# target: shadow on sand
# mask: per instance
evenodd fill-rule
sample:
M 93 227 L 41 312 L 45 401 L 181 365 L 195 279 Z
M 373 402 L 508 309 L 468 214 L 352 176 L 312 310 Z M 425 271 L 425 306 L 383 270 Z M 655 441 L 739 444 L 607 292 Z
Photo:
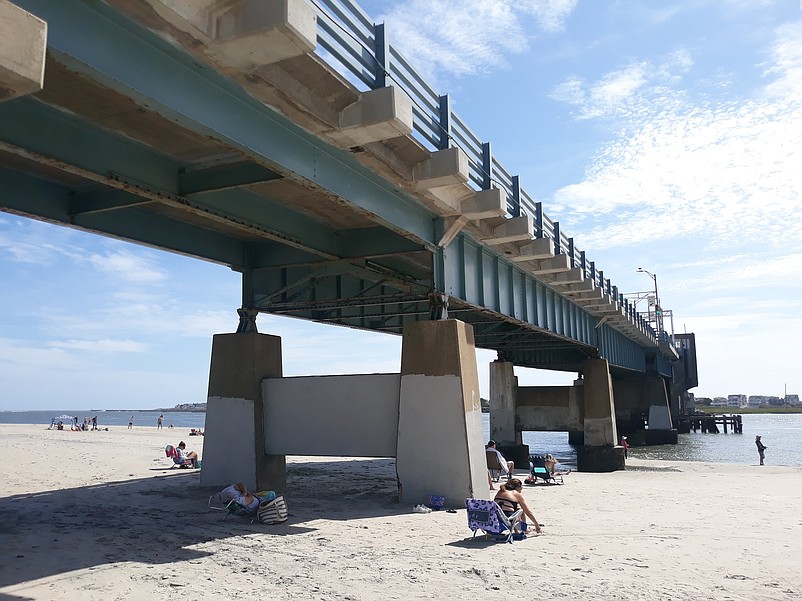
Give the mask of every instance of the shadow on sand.
M 224 521 L 221 513 L 208 510 L 208 497 L 220 489 L 200 487 L 200 471 L 155 468 L 153 477 L 0 498 L 0 588 L 86 569 L 98 569 L 113 563 L 175 564 L 190 563 L 210 553 L 197 548 L 207 542 L 256 533 L 272 536 L 285 536 L 315 531 L 303 523 L 316 519 L 355 520 L 405 513 L 397 503 L 394 459 L 354 460 L 288 463 L 286 497 L 291 518 L 284 524 L 269 526 L 231 515 Z M 18 601 L 27 597 L 0 593 L 0 601 Z M 65 487 L 69 482 L 69 474 L 64 474 Z

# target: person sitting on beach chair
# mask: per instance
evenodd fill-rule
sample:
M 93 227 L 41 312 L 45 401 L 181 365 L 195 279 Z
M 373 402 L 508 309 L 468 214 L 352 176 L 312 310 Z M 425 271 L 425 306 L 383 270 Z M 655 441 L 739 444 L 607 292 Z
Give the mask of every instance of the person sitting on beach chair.
M 523 487 L 522 482 L 517 478 L 513 478 L 501 486 L 494 499 L 505 515 L 511 516 L 520 509 L 524 510 L 521 519 L 521 529 L 524 533 L 527 528 L 526 518 L 529 517 L 532 521 L 536 533 L 540 533 L 541 529 L 540 525 L 530 509 L 521 491 Z
M 186 451 L 186 445 L 182 440 L 176 448 L 171 445 L 166 445 L 165 450 L 166 456 L 172 458 L 175 464 L 181 467 L 190 467 L 195 468 L 199 467 L 200 461 L 196 451 Z
M 489 440 L 486 446 L 486 451 L 487 463 L 489 471 L 493 480 L 498 481 L 501 475 L 505 475 L 507 479 L 511 478 L 514 472 L 514 462 L 506 460 L 502 454 L 498 451 L 494 440 Z M 496 477 L 495 472 L 498 472 L 498 477 Z M 491 482 L 491 489 L 493 488 Z

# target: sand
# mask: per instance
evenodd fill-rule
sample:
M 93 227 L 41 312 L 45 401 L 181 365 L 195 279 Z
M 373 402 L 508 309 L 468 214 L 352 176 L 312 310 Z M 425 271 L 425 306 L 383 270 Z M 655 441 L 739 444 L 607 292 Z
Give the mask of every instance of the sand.
M 418 514 L 395 500 L 393 460 L 288 457 L 288 523 L 269 526 L 208 510 L 207 499 L 216 489 L 201 488 L 198 471 L 172 469 L 162 449 L 181 440 L 202 453 L 202 437 L 187 437 L 188 429 L 116 428 L 99 432 L 48 431 L 42 425 L 0 425 L 0 600 L 50 599 L 326 599 L 488 599 L 508 595 L 524 599 L 799 599 L 802 586 L 802 468 L 630 460 L 626 471 L 607 474 L 571 473 L 563 486 L 540 484 L 523 490 L 536 515 L 544 524 L 544 534 L 508 544 L 472 539 L 464 509 Z

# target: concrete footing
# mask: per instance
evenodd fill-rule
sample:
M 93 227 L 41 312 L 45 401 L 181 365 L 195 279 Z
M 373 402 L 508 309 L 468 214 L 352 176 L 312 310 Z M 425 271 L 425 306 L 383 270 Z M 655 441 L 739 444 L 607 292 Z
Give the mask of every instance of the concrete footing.
M 623 447 L 603 445 L 605 446 L 585 446 L 577 449 L 577 466 L 579 471 L 584 472 L 595 472 L 599 473 L 616 471 L 625 469 L 625 463 L 623 453 Z
M 650 445 L 675 444 L 678 442 L 678 431 L 675 429 L 648 429 L 643 432 L 644 436 L 644 445 Z
M 529 457 L 530 453 L 529 449 L 529 445 L 524 444 L 510 445 L 505 445 L 497 444 L 496 448 L 500 451 L 506 460 L 513 461 L 515 466 L 515 470 L 518 471 L 524 470 L 529 473 L 530 468 Z

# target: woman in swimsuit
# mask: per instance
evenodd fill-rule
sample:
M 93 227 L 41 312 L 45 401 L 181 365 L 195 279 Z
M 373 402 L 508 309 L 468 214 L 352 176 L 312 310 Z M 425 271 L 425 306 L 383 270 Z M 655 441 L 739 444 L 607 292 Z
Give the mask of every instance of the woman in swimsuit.
M 519 507 L 523 509 L 522 523 L 526 525 L 526 518 L 529 517 L 532 521 L 536 534 L 541 532 L 540 525 L 528 506 L 524 497 L 521 492 L 523 487 L 522 482 L 516 478 L 512 478 L 501 486 L 494 499 L 504 513 L 508 516 L 517 511 Z

